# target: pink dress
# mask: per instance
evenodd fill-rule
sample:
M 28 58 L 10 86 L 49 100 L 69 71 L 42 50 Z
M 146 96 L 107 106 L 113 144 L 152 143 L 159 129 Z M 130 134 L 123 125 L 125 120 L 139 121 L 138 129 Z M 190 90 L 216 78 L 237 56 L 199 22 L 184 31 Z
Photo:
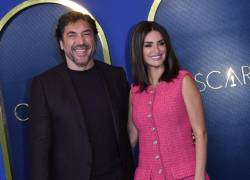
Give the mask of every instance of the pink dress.
M 185 75 L 192 76 L 187 71 L 181 70 L 176 78 L 172 81 L 167 83 L 166 81 L 160 82 L 156 87 L 150 87 L 146 90 L 142 92 L 139 92 L 139 86 L 132 86 L 131 90 L 132 98 L 132 115 L 135 126 L 138 130 L 139 138 L 139 161 L 134 180 L 171 180 L 178 179 L 193 180 L 195 172 L 195 146 L 192 139 L 192 131 L 182 95 L 182 81 Z

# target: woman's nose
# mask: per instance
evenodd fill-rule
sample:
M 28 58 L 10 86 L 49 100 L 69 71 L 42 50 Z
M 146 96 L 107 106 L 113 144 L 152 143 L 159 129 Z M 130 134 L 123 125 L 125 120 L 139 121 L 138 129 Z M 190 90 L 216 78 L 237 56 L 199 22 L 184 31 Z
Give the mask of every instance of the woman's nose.
M 160 47 L 157 45 L 155 45 L 154 48 L 154 52 L 157 53 L 160 51 Z

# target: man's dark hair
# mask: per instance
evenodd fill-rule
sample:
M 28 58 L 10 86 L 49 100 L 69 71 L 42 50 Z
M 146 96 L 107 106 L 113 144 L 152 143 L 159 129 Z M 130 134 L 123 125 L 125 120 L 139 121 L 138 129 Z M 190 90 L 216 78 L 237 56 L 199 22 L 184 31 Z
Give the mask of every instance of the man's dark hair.
M 88 23 L 91 29 L 92 29 L 95 36 L 95 39 L 97 39 L 97 35 L 98 33 L 96 25 L 95 20 L 90 17 L 89 15 L 80 13 L 80 12 L 75 11 L 71 11 L 63 15 L 59 18 L 56 30 L 56 37 L 58 44 L 62 37 L 62 36 L 64 32 L 65 26 L 66 26 L 70 23 L 74 23 L 80 20 L 84 21 Z

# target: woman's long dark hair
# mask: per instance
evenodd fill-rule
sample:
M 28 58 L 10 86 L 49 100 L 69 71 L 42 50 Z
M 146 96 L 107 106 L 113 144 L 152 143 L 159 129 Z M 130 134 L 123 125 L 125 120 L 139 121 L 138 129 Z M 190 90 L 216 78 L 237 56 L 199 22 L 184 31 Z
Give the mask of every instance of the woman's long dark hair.
M 178 75 L 179 67 L 177 59 L 171 44 L 169 36 L 165 28 L 159 24 L 155 22 L 147 21 L 142 21 L 135 26 L 132 32 L 131 47 L 132 65 L 132 69 L 134 84 L 139 86 L 140 91 L 142 91 L 146 89 L 150 84 L 148 76 L 147 68 L 144 62 L 143 53 L 143 48 L 144 40 L 147 34 L 152 31 L 158 31 L 162 36 L 166 44 L 167 52 L 166 58 L 164 62 L 164 65 L 165 69 L 162 75 L 159 80 L 160 81 L 164 81 L 168 82 L 170 81 Z

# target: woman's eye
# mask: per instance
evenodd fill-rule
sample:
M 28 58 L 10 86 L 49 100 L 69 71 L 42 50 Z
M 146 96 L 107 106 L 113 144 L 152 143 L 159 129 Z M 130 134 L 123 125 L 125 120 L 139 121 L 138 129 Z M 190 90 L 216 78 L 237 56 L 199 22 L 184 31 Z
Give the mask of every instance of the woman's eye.
M 162 41 L 158 43 L 160 44 L 158 45 L 164 46 L 162 45 L 166 45 L 166 43 L 164 41 Z
M 144 44 L 144 47 L 152 47 L 152 45 L 150 44 Z

